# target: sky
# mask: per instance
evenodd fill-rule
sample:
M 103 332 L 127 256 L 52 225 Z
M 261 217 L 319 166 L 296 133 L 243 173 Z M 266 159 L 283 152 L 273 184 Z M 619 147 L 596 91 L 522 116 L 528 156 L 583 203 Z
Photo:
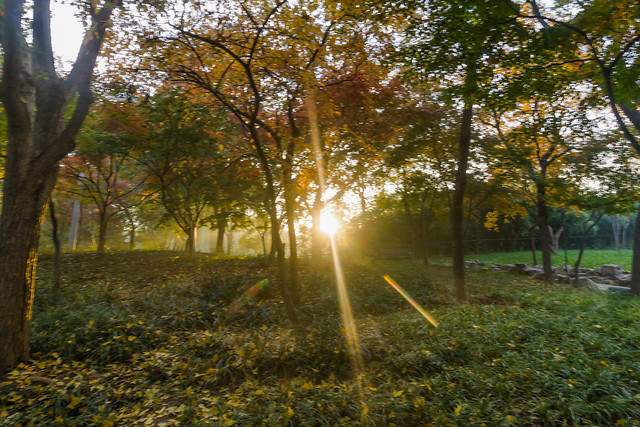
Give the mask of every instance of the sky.
M 72 63 L 74 62 L 84 34 L 84 30 L 82 24 L 79 19 L 74 16 L 76 8 L 68 4 L 61 4 L 56 2 L 51 5 L 52 15 L 52 39 L 54 54 L 62 59 L 65 68 L 69 68 Z

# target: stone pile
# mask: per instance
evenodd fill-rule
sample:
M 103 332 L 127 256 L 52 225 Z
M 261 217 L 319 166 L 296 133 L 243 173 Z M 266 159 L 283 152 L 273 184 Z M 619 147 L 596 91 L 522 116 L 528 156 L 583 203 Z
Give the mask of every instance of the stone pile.
M 560 283 L 572 284 L 582 287 L 590 287 L 595 289 L 609 291 L 628 292 L 630 289 L 631 273 L 623 270 L 623 268 L 619 265 L 606 264 L 599 268 L 593 269 L 579 268 L 576 276 L 575 271 L 572 266 L 568 265 L 553 268 L 553 280 Z M 525 263 L 507 264 L 495 264 L 484 262 L 476 261 L 465 261 L 467 269 L 474 270 L 479 269 L 497 271 L 507 271 L 525 274 L 535 278 L 541 278 L 543 275 L 543 267 L 538 265 L 530 265 Z

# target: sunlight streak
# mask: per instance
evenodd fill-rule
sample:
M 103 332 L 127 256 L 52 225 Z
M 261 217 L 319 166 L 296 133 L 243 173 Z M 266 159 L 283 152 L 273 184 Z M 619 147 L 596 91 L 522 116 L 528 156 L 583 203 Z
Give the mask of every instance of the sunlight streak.
M 339 301 L 345 336 L 347 341 L 347 346 L 352 362 L 354 368 L 357 374 L 363 372 L 363 362 L 359 339 L 357 332 L 354 318 L 352 312 L 348 294 L 335 242 L 334 236 L 330 234 L 331 245 L 336 278 L 336 285 L 338 293 Z
M 426 319 L 435 327 L 438 327 L 438 322 L 418 303 L 398 284 L 388 275 L 384 275 L 383 278 L 397 291 Z

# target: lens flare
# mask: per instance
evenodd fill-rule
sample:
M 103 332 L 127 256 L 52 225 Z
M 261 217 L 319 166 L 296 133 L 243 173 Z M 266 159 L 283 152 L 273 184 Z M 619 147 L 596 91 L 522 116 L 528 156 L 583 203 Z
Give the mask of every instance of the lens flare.
M 336 284 L 339 300 L 341 314 L 347 345 L 354 369 L 358 373 L 363 372 L 363 363 L 361 349 L 354 318 L 352 312 L 348 294 L 335 242 L 333 235 L 330 236 L 336 279 Z
M 337 231 L 340 225 L 338 218 L 330 212 L 326 211 L 322 211 L 320 218 L 320 227 L 321 231 L 331 236 L 333 236 Z
M 398 284 L 388 275 L 384 275 L 383 278 L 397 291 L 426 319 L 435 327 L 438 327 L 438 322 L 418 303 Z

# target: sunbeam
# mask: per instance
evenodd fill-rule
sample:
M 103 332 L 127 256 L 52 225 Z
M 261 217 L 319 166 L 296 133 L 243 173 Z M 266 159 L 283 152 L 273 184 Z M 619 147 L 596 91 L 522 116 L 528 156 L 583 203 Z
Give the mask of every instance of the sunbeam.
M 397 291 L 426 319 L 435 327 L 438 327 L 438 322 L 418 303 L 398 284 L 388 275 L 384 275 L 383 278 Z

